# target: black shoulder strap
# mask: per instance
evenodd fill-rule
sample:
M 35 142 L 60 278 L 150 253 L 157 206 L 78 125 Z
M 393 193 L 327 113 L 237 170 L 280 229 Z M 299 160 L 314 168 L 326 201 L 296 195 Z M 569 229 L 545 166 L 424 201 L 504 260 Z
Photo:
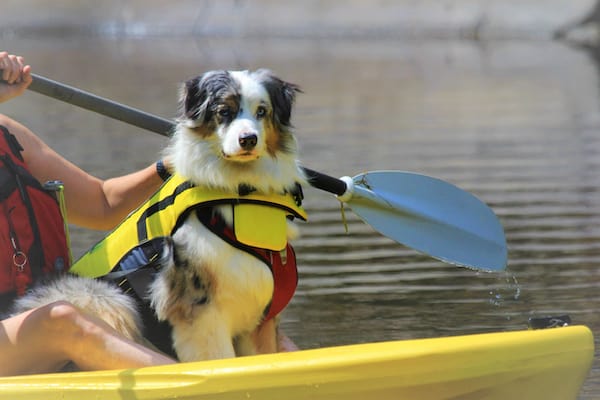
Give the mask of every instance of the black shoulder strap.
M 0 131 L 2 131 L 5 140 L 9 148 L 15 157 L 17 157 L 20 161 L 24 161 L 22 154 L 23 148 L 18 141 L 14 135 L 10 133 L 6 127 L 0 125 Z

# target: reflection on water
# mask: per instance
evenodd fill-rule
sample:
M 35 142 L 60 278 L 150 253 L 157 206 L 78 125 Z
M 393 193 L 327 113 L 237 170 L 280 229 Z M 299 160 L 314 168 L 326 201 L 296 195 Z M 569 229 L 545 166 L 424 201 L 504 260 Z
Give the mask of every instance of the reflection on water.
M 352 175 L 376 169 L 410 170 L 436 176 L 475 193 L 497 212 L 506 230 L 509 247 L 509 271 L 505 274 L 487 274 L 445 265 L 381 237 L 347 210 L 349 235 L 345 233 L 338 202 L 329 195 L 307 187 L 305 193 L 310 222 L 303 226 L 303 236 L 296 244 L 301 273 L 298 293 L 283 319 L 284 330 L 303 347 L 421 337 L 428 337 L 525 328 L 528 317 L 569 314 L 575 323 L 589 325 L 600 338 L 599 300 L 600 270 L 600 109 L 597 68 L 588 54 L 553 42 L 502 43 L 311 40 L 252 40 L 218 39 L 153 40 L 86 40 L 82 42 L 8 40 L 7 48 L 27 55 L 37 72 L 166 117 L 175 115 L 177 82 L 207 69 L 268 67 L 304 88 L 294 117 L 305 166 L 335 175 Z M 1 107 L 28 124 L 60 152 L 101 177 L 136 169 L 154 160 L 165 142 L 162 138 L 32 94 Z M 597 362 L 580 398 L 590 399 L 600 397 L 600 366 Z M 73 237 L 76 252 L 81 252 L 100 236 L 77 230 Z

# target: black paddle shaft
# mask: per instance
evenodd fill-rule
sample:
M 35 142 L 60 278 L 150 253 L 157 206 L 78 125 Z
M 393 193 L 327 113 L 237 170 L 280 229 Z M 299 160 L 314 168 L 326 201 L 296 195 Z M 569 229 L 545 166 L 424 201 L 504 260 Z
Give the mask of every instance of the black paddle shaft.
M 146 130 L 154 132 L 164 136 L 170 136 L 175 126 L 174 122 L 116 102 L 32 73 L 33 81 L 27 89 L 100 114 Z M 344 194 L 347 188 L 346 183 L 341 180 L 308 168 L 302 167 L 309 182 L 313 187 L 338 195 Z
M 27 89 L 97 113 L 165 136 L 169 137 L 175 124 L 171 121 L 145 112 L 131 107 L 126 106 L 81 90 L 52 80 L 32 73 L 33 81 Z

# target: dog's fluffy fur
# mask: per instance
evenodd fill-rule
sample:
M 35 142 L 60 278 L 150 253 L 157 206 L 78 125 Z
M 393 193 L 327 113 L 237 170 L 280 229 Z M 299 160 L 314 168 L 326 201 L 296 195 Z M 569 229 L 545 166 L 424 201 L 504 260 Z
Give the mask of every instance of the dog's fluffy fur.
M 165 153 L 177 172 L 195 183 L 237 192 L 239 185 L 249 185 L 263 193 L 281 193 L 293 189 L 297 182 L 305 181 L 297 164 L 297 147 L 290 123 L 292 106 L 298 87 L 280 80 L 267 70 L 252 71 L 213 71 L 187 81 L 181 91 L 182 112 L 172 139 Z M 191 213 L 187 220 L 173 235 L 174 246 L 171 257 L 155 278 L 149 290 L 149 297 L 158 319 L 168 321 L 172 327 L 173 345 L 180 361 L 188 361 L 232 357 L 256 353 L 249 334 L 259 325 L 273 293 L 273 279 L 269 268 L 255 257 L 231 246 L 212 233 Z M 96 315 L 127 336 L 137 340 L 141 329 L 133 302 L 115 287 L 100 281 L 70 277 L 38 288 L 16 302 L 14 311 L 18 312 L 57 300 L 67 300 L 86 311 Z M 214 211 L 221 214 L 226 222 L 232 223 L 231 206 L 217 206 Z
M 71 275 L 66 275 L 60 279 L 50 280 L 38 285 L 25 296 L 17 299 L 12 311 L 16 313 L 54 302 L 67 300 L 76 307 L 83 309 L 90 314 L 102 317 L 107 315 L 106 321 L 115 329 L 128 338 L 141 343 L 144 341 L 140 330 L 141 320 L 137 312 L 137 306 L 135 301 L 132 297 L 124 295 L 118 287 L 102 280 L 86 279 Z

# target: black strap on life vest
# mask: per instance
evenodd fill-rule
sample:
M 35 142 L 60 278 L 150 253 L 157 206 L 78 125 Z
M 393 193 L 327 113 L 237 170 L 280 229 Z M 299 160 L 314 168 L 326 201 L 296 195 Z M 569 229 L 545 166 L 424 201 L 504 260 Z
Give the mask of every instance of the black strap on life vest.
M 172 328 L 168 321 L 159 321 L 150 305 L 148 297 L 148 289 L 156 274 L 165 264 L 172 250 L 173 243 L 171 237 L 158 237 L 143 242 L 129 251 L 113 269 L 110 273 L 99 278 L 110 281 L 116 284 L 127 294 L 137 301 L 144 327 L 144 337 L 160 350 L 171 357 L 177 358 L 172 342 L 171 334 Z

